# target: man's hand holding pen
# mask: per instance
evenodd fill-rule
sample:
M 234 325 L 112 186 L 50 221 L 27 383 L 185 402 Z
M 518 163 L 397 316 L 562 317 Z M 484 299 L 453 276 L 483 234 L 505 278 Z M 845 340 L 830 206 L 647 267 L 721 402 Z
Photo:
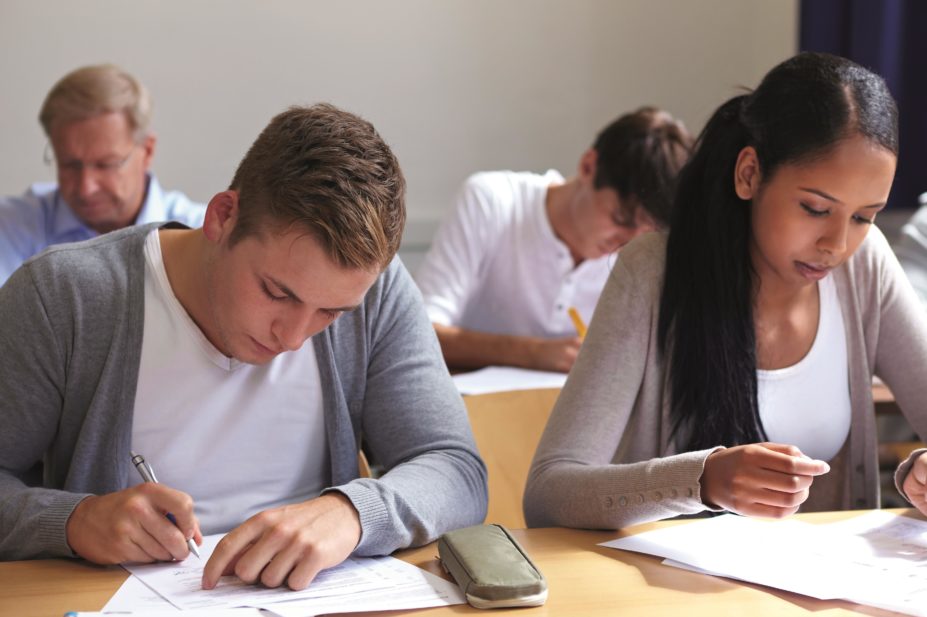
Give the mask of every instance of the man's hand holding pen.
M 114 564 L 126 562 L 145 562 L 180 560 L 189 556 L 188 537 L 200 545 L 202 537 L 194 511 L 192 498 L 187 494 L 157 483 L 145 482 L 128 489 L 104 495 L 87 497 L 76 506 L 66 525 L 67 540 L 72 550 L 81 557 L 97 564 Z M 165 516 L 170 512 L 176 521 L 176 525 Z

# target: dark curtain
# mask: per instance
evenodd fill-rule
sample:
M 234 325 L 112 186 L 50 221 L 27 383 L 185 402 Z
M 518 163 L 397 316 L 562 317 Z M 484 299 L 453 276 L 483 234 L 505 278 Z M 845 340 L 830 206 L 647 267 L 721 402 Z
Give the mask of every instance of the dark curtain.
M 800 19 L 800 50 L 828 52 L 846 57 L 882 75 L 894 95 L 899 107 L 900 149 L 897 173 L 889 202 L 889 208 L 912 209 L 917 206 L 917 196 L 927 191 L 927 65 L 927 2 L 920 0 L 802 0 Z

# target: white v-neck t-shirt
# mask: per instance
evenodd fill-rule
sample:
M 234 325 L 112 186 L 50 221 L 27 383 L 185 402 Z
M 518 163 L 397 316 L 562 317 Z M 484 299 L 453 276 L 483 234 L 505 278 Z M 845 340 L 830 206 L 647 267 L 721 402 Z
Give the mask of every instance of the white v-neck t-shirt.
M 297 351 L 280 354 L 266 365 L 249 365 L 225 356 L 211 344 L 174 295 L 164 268 L 157 228 L 146 238 L 146 250 L 144 331 L 132 434 L 132 449 L 153 465 L 159 482 L 190 494 L 204 535 L 228 531 L 258 512 L 275 506 L 303 501 L 318 496 L 330 476 L 320 377 L 311 338 Z
M 817 332 L 810 351 L 798 363 L 782 369 L 757 371 L 759 414 L 769 441 L 795 445 L 806 455 L 819 460 L 829 461 L 840 451 L 849 434 L 851 419 L 848 358 L 844 322 L 833 276 L 827 276 L 818 282 L 820 310 Z

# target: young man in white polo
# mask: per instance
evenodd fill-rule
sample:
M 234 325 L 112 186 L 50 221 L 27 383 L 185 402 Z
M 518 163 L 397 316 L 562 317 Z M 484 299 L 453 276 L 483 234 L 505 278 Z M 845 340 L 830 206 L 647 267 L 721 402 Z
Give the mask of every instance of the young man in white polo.
M 572 307 L 588 322 L 607 278 L 617 250 L 639 234 L 663 226 L 667 222 L 677 174 L 687 158 L 692 140 L 682 124 L 665 112 L 650 107 L 623 116 L 604 128 L 580 159 L 576 175 L 566 180 L 553 169 L 544 174 L 504 171 L 478 173 L 468 178 L 458 195 L 454 209 L 439 230 L 416 277 L 448 365 L 455 369 L 471 369 L 489 365 L 506 365 L 568 373 L 582 343 L 569 312 Z

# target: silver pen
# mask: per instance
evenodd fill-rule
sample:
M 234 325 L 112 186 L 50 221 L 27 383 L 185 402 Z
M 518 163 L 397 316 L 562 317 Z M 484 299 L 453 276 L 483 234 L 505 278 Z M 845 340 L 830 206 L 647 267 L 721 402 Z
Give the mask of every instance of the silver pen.
M 130 451 L 131 456 L 131 460 L 133 464 L 139 472 L 144 482 L 158 483 L 152 467 L 145 460 L 143 456 Z M 187 539 L 187 545 L 190 551 L 200 559 L 198 548 L 192 538 Z M 166 517 L 177 527 L 177 521 L 173 514 L 167 512 Z

